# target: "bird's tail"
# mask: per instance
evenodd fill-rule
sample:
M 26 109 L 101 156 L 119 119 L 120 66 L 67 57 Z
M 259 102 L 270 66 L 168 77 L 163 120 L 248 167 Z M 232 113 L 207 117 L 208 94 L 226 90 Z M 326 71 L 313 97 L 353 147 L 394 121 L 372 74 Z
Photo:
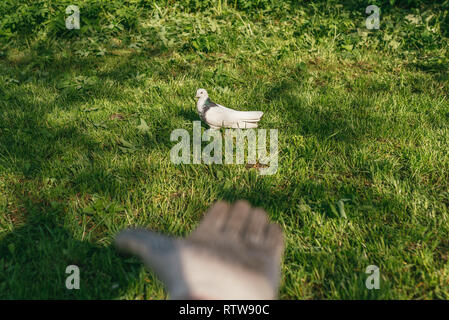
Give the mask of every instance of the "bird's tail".
M 254 122 L 244 121 L 240 121 L 232 125 L 232 128 L 243 129 L 248 129 L 257 128 L 258 126 L 258 121 L 260 120 L 258 120 Z
M 258 123 L 263 115 L 263 112 L 259 111 L 243 111 L 238 113 L 238 121 L 231 127 L 235 128 L 246 129 L 256 128 L 258 127 Z

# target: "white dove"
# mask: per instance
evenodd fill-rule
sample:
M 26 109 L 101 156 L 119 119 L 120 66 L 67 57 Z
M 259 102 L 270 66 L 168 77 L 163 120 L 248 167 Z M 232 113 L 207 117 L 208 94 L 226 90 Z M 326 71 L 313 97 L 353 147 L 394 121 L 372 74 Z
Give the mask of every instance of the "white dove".
M 258 123 L 263 115 L 263 111 L 239 111 L 231 109 L 215 103 L 211 101 L 206 90 L 204 89 L 198 89 L 195 98 L 197 98 L 197 109 L 201 119 L 209 125 L 213 129 L 218 129 L 222 127 L 247 129 L 258 127 Z

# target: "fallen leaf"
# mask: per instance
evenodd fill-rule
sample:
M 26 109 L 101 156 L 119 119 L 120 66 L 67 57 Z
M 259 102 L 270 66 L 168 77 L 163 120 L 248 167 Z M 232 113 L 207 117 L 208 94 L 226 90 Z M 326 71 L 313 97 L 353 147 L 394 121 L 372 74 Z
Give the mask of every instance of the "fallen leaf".
M 121 114 L 119 113 L 114 113 L 116 114 L 111 114 L 110 119 L 113 120 L 122 120 L 126 118 Z
M 245 167 L 248 169 L 254 168 L 257 169 L 264 168 L 268 167 L 268 165 L 262 164 L 258 162 L 254 163 L 256 164 L 247 164 Z
M 350 199 L 340 199 L 337 203 L 338 212 L 341 218 L 347 219 L 347 216 L 344 209 L 344 202 L 350 201 Z
M 144 119 L 140 118 L 140 124 L 141 125 L 137 126 L 137 128 L 140 132 L 144 133 L 148 132 L 150 128 L 147 124 Z
M 83 112 L 90 112 L 99 110 L 99 108 L 97 107 L 91 107 L 93 108 L 84 109 Z
M 121 144 L 125 147 L 133 148 L 134 146 L 134 145 L 128 142 L 122 138 L 119 139 L 119 140 Z

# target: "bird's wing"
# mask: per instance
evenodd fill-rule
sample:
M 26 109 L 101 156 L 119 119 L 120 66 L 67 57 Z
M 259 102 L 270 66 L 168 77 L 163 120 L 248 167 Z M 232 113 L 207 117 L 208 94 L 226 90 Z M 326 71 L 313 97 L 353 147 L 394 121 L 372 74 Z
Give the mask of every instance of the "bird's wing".
M 228 120 L 233 121 L 231 120 L 244 121 L 259 121 L 263 115 L 263 111 L 240 111 L 228 108 L 221 105 L 217 105 L 226 115 Z
M 248 127 L 241 124 L 248 123 L 257 123 L 264 113 L 260 111 L 239 111 L 222 106 L 217 104 L 217 106 L 208 110 L 206 114 L 206 122 L 215 126 L 220 126 L 235 127 L 236 124 L 239 124 L 239 127 Z
M 220 106 L 217 105 L 217 107 L 209 108 L 205 114 L 205 121 L 209 124 L 215 126 L 222 127 L 220 126 L 225 126 L 229 121 L 228 122 L 229 111 L 226 110 L 227 108 Z

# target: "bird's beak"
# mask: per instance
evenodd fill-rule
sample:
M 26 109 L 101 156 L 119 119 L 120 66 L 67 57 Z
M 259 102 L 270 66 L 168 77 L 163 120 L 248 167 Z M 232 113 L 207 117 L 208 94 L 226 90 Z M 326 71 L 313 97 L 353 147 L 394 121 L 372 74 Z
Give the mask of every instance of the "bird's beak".
M 201 97 L 198 95 L 196 95 L 195 98 L 198 99 Z

